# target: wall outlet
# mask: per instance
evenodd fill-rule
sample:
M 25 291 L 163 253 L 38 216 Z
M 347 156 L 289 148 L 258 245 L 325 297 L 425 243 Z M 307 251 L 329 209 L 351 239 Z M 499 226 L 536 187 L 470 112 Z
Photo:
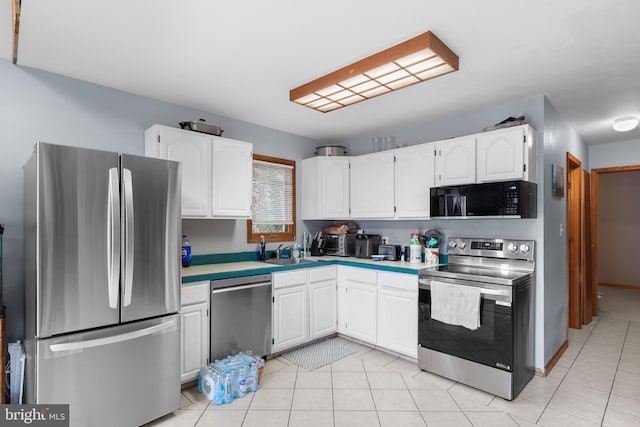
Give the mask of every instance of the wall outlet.
M 389 238 L 387 236 L 383 236 L 382 238 L 381 236 L 381 244 L 384 244 L 385 245 L 389 243 Z

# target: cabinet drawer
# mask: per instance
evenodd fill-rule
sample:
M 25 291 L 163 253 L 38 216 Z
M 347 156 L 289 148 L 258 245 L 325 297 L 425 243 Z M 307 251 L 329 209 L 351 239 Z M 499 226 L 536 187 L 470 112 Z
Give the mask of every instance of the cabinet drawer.
M 394 273 L 390 273 L 381 272 L 379 275 L 379 283 L 385 287 L 418 292 L 418 276 L 416 275 Z
M 276 289 L 285 287 L 289 286 L 300 285 L 305 285 L 307 281 L 307 273 L 306 269 L 294 270 L 296 271 L 277 273 L 273 273 L 272 278 L 273 288 Z
M 313 268 L 309 269 L 309 282 L 312 283 L 316 282 L 329 280 L 336 279 L 337 275 L 337 270 L 335 266 L 329 266 L 331 267 Z
M 208 298 L 210 286 L 210 282 L 209 281 L 200 283 L 193 284 L 183 285 L 181 289 L 181 306 L 183 307 L 195 304 L 208 302 Z
M 374 285 L 377 285 L 377 271 L 364 268 L 345 268 L 345 277 L 350 281 L 366 283 Z

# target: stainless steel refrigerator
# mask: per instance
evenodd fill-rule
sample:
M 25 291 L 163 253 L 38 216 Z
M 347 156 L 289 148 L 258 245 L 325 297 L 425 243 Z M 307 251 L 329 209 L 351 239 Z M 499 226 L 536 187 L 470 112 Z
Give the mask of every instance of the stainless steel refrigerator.
M 27 359 L 25 383 L 27 403 L 69 403 L 71 426 L 137 426 L 177 409 L 180 402 L 180 327 L 178 313 L 180 305 L 180 187 L 180 163 L 170 161 L 80 148 L 38 143 L 33 154 L 24 167 L 25 267 L 25 344 Z

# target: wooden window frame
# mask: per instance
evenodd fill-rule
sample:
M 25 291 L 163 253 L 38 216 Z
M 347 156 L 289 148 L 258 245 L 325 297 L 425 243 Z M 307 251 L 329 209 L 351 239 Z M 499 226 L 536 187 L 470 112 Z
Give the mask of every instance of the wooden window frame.
M 253 155 L 253 160 L 268 162 L 292 166 L 292 215 L 293 223 L 289 227 L 289 231 L 284 233 L 272 233 L 268 234 L 260 233 L 253 233 L 252 228 L 253 224 L 251 219 L 247 219 L 247 243 L 257 243 L 261 241 L 261 236 L 264 236 L 266 242 L 279 242 L 296 241 L 296 162 L 293 160 L 284 159 L 256 154 Z

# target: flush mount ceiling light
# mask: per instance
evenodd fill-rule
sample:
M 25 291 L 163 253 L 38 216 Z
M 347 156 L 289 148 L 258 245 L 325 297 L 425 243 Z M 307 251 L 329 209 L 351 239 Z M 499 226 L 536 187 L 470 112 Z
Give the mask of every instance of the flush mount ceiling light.
M 615 119 L 613 125 L 613 129 L 620 132 L 624 132 L 629 131 L 634 129 L 638 126 L 639 122 L 638 118 L 634 117 L 625 117 L 621 118 Z
M 290 100 L 321 112 L 328 112 L 445 74 L 458 70 L 458 56 L 449 49 L 445 44 L 429 31 L 312 81 L 290 91 Z

